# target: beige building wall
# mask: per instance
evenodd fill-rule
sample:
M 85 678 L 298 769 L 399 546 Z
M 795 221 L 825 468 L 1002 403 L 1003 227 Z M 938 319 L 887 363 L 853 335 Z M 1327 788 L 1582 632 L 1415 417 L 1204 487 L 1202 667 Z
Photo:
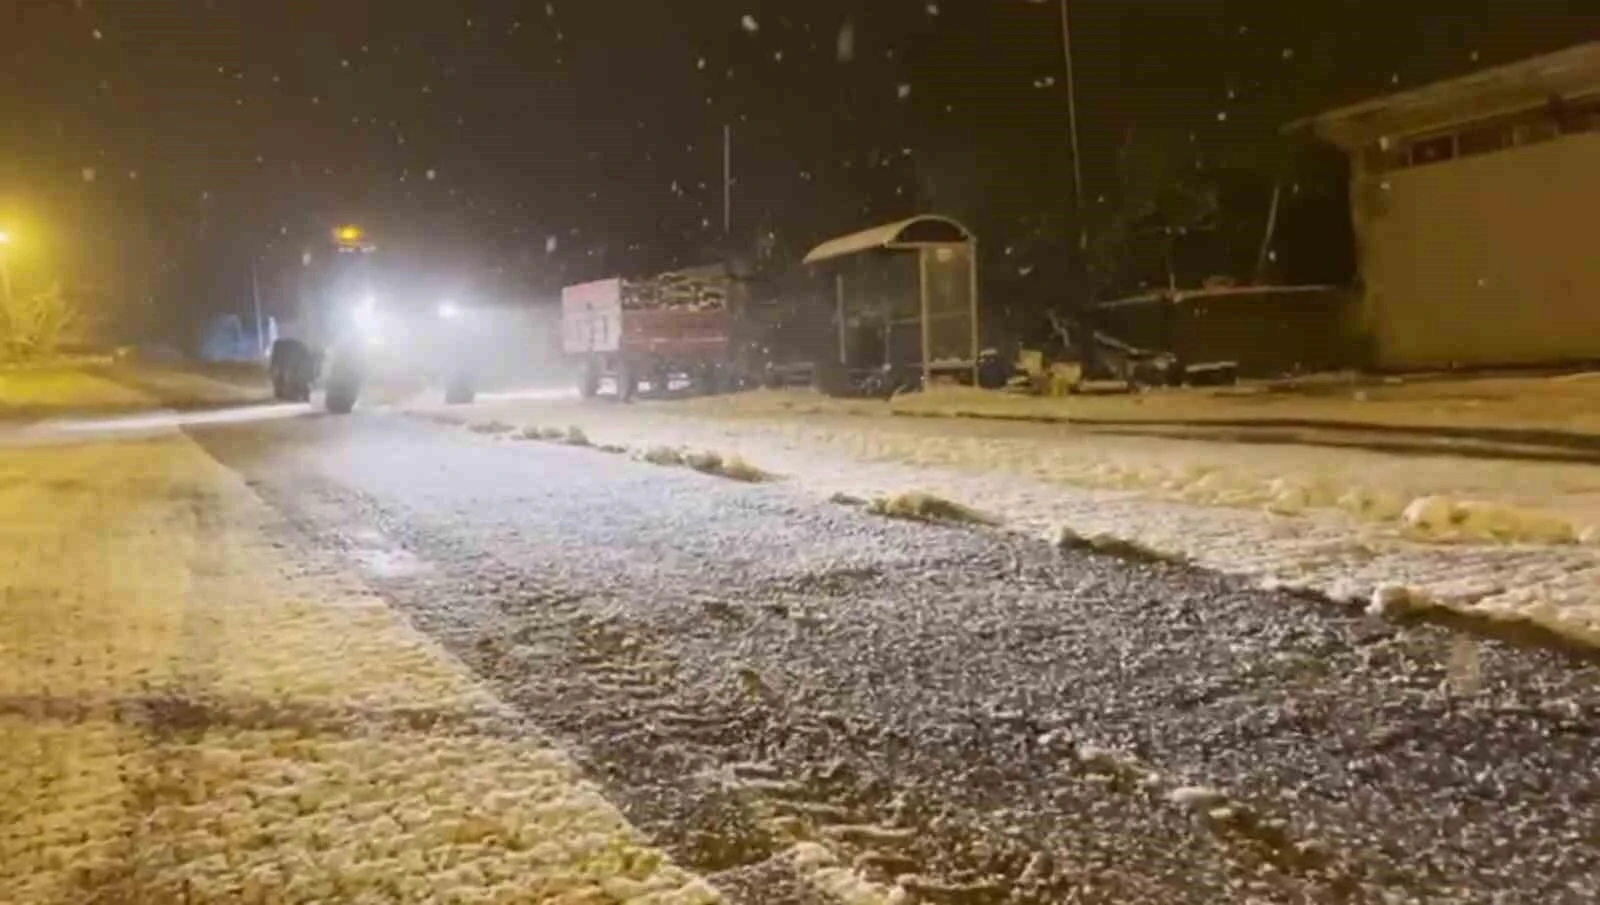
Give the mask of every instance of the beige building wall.
M 1352 200 L 1366 286 L 1365 325 L 1373 341 L 1376 364 L 1387 369 L 1550 362 L 1600 358 L 1600 133 L 1588 132 L 1474 157 L 1381 173 L 1368 173 L 1363 160 L 1356 160 Z

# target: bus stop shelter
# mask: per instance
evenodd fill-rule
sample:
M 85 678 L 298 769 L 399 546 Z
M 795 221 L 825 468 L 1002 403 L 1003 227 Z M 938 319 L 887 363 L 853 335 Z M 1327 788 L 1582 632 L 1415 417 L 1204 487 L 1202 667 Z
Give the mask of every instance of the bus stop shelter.
M 803 260 L 808 265 L 824 265 L 833 276 L 839 365 L 852 374 L 867 372 L 887 373 L 895 388 L 906 386 L 918 377 L 926 387 L 939 375 L 974 381 L 979 355 L 977 256 L 976 239 L 966 227 L 949 217 L 922 215 L 829 240 L 814 248 Z

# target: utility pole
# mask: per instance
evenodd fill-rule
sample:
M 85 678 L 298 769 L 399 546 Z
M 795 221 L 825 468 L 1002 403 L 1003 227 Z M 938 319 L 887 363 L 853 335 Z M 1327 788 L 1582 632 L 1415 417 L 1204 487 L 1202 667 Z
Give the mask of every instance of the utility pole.
M 1068 99 L 1069 131 L 1072 162 L 1074 215 L 1079 231 L 1079 249 L 1082 253 L 1088 249 L 1088 233 L 1083 214 L 1083 184 L 1077 116 L 1076 92 L 1070 21 L 1069 0 L 1060 0 L 1059 6 L 1062 41 Z

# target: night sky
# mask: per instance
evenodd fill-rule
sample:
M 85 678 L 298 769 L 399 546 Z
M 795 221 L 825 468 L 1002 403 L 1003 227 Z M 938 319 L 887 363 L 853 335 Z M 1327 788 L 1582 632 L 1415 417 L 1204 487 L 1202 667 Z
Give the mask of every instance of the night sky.
M 927 208 L 968 217 L 984 239 L 990 292 L 1043 305 L 1059 295 L 1072 226 L 1064 76 L 1055 0 L 478 0 L 467 2 L 380 0 L 0 0 L 0 219 L 28 224 L 49 267 L 175 308 L 198 293 L 227 308 L 249 255 L 279 267 L 338 222 L 358 220 L 411 261 L 505 296 L 530 297 L 574 280 L 695 263 L 721 244 L 747 248 L 771 232 L 780 256 L 798 254 L 825 237 Z M 1327 106 L 1600 37 L 1599 0 L 1072 0 L 1084 167 L 1091 221 L 1118 205 L 1117 150 L 1135 142 L 1197 171 L 1261 158 L 1284 122 Z M 733 123 L 736 178 L 733 237 L 721 241 L 721 123 Z

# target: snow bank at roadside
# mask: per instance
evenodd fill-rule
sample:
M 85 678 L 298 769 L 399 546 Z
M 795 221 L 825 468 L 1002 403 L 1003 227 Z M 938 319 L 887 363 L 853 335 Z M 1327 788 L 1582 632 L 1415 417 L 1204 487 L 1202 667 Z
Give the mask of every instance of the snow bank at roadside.
M 1057 426 L 994 423 L 978 436 L 972 424 L 936 419 L 874 419 L 855 417 L 697 417 L 674 407 L 563 406 L 555 416 L 548 406 L 494 409 L 499 418 L 577 422 L 595 441 L 647 447 L 712 448 L 747 458 L 819 496 L 868 500 L 915 493 L 930 494 L 1001 518 L 1006 528 L 1051 539 L 1084 538 L 1251 579 L 1263 586 L 1308 592 L 1366 607 L 1381 587 L 1402 587 L 1416 600 L 1496 619 L 1518 619 L 1600 645 L 1600 547 L 1570 541 L 1595 539 L 1580 517 L 1600 504 L 1600 475 L 1580 466 L 1407 457 L 1343 450 L 1249 446 L 1087 435 Z M 1532 504 L 1542 500 L 1569 506 L 1552 512 Z
M 1368 378 L 1344 373 L 1285 381 L 1213 388 L 1166 388 L 1138 393 L 1114 393 L 1053 397 L 1026 396 L 947 386 L 884 400 L 830 398 L 809 390 L 764 390 L 692 401 L 686 407 L 704 414 L 755 416 L 791 413 L 884 415 L 1116 424 L 1249 424 L 1288 423 L 1494 431 L 1544 431 L 1600 436 L 1600 373 L 1548 376 Z

